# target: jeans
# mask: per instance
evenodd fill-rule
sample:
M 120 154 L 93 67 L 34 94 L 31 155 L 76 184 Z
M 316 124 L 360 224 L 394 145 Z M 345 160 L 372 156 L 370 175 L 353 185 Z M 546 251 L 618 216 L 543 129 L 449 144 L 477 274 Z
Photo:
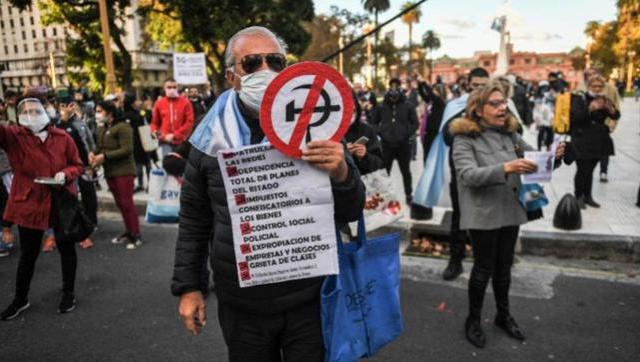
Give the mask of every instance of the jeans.
M 135 176 L 119 176 L 107 178 L 107 183 L 113 195 L 115 201 L 122 215 L 126 231 L 132 236 L 140 236 L 140 229 L 137 209 L 134 203 L 133 196 L 134 180 Z
M 394 145 L 382 142 L 383 154 L 383 160 L 387 173 L 390 173 L 394 160 L 398 161 L 399 166 L 402 176 L 405 195 L 407 198 L 412 196 L 412 178 L 410 170 L 410 162 L 412 158 L 412 144 L 407 140 L 406 144 Z
M 575 194 L 576 198 L 584 197 L 588 198 L 592 197 L 593 172 L 596 166 L 600 159 L 576 159 L 577 171 L 575 175 L 574 180 Z
M 291 362 L 303 361 L 308 362 L 322 362 L 324 358 L 324 345 L 321 331 L 320 296 L 304 305 L 280 313 L 269 315 L 258 315 L 239 310 L 230 305 L 222 303 L 218 303 L 218 316 L 223 335 L 229 354 L 229 362 L 278 362 L 282 361 Z
M 141 162 L 136 163 L 136 172 L 138 183 L 138 187 L 140 188 L 144 188 L 144 184 L 145 176 L 146 174 L 146 179 L 148 183 L 151 167 L 151 163 L 149 159 L 147 157 L 147 161 Z
M 16 280 L 15 299 L 22 301 L 27 300 L 31 280 L 34 273 L 35 263 L 39 255 L 44 231 L 26 228 L 19 226 L 20 254 Z M 61 260 L 63 284 L 62 292 L 73 294 L 77 264 L 77 257 L 74 243 L 59 243 L 57 246 Z
M 608 156 L 604 156 L 600 161 L 600 173 L 608 174 L 609 159 L 610 157 Z
M 519 226 L 510 226 L 498 229 L 488 230 L 469 230 L 473 246 L 474 264 L 471 273 L 468 286 L 469 310 L 469 315 L 472 319 L 480 320 L 486 288 L 491 278 L 498 314 L 509 315 L 509 292 L 511 277 L 511 268 L 514 256 L 514 250 L 519 230 Z

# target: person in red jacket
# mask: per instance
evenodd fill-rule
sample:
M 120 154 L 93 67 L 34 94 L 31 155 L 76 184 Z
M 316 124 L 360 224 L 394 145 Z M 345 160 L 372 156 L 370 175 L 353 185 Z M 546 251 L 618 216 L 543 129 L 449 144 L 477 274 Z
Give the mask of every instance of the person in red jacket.
M 75 181 L 83 172 L 84 168 L 74 141 L 65 131 L 53 127 L 43 105 L 47 101 L 36 95 L 23 97 L 18 104 L 18 126 L 0 126 L 0 147 L 6 151 L 13 169 L 14 176 L 8 201 L 3 218 L 18 225 L 20 248 L 20 259 L 18 265 L 14 300 L 0 315 L 1 320 L 13 319 L 30 306 L 27 298 L 30 285 L 44 232 L 52 226 L 52 207 L 53 187 L 63 187 L 72 194 L 77 194 Z M 61 257 L 63 285 L 63 296 L 58 308 L 58 313 L 66 313 L 75 309 L 74 285 L 77 261 L 74 243 L 59 243 L 58 247 Z M 53 178 L 62 186 L 52 186 L 34 182 L 38 177 Z
M 170 78 L 164 82 L 165 97 L 160 98 L 156 103 L 152 113 L 151 131 L 157 134 L 162 145 L 162 149 L 163 155 L 168 153 L 184 142 L 191 131 L 194 120 L 194 114 L 192 105 L 188 98 L 179 95 L 177 82 Z

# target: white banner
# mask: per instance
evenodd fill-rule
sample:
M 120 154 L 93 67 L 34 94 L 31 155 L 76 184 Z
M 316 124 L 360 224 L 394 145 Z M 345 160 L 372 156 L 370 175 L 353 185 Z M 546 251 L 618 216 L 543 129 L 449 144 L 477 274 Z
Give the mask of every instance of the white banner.
M 187 85 L 203 84 L 207 82 L 207 78 L 205 57 L 204 53 L 173 53 L 173 72 L 175 80 L 180 84 Z
M 218 152 L 218 162 L 222 172 L 231 220 L 239 283 L 240 287 L 268 284 L 339 273 L 334 215 L 334 205 L 330 179 L 327 173 L 314 168 L 304 161 L 288 158 L 268 144 L 263 144 Z

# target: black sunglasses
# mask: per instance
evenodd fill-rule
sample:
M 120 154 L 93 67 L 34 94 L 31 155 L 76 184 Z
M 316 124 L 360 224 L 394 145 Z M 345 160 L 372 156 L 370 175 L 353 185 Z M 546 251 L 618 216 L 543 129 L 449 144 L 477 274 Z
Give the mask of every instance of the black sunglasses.
M 241 58 L 240 63 L 243 69 L 246 74 L 250 74 L 255 72 L 262 67 L 263 61 L 266 61 L 268 67 L 275 72 L 279 72 L 283 70 L 286 66 L 287 62 L 286 58 L 283 54 L 279 53 L 269 53 L 267 54 L 253 54 L 247 55 Z

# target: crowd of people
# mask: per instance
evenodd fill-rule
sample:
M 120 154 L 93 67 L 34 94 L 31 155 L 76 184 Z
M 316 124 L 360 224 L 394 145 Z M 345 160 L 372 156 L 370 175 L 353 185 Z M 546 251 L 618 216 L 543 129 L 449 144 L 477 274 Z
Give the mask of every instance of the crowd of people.
M 123 217 L 124 231 L 110 241 L 133 251 L 144 244 L 133 196 L 147 187 L 150 169 L 161 161 L 168 173 L 183 176 L 180 219 L 171 292 L 180 298 L 179 311 L 187 329 L 197 335 L 206 322 L 204 297 L 210 292 L 208 258 L 213 273 L 219 320 L 231 360 L 322 360 L 323 343 L 320 331 L 319 294 L 321 277 L 249 288 L 239 288 L 228 208 L 216 151 L 225 147 L 206 135 L 215 116 L 210 107 L 235 106 L 232 119 L 251 131 L 247 145 L 263 142 L 264 134 L 259 121 L 259 104 L 270 81 L 287 66 L 284 43 L 268 29 L 250 26 L 230 38 L 225 54 L 226 78 L 233 87 L 216 97 L 199 95 L 197 88 L 182 89 L 174 79 L 164 81 L 163 95 L 156 100 L 123 92 L 97 100 L 79 91 L 63 97 L 52 96 L 38 87 L 19 94 L 8 91 L 0 105 L 0 200 L 2 230 L 0 256 L 8 256 L 15 248 L 12 226 L 17 225 L 20 243 L 20 257 L 14 301 L 0 315 L 1 320 L 11 320 L 29 307 L 28 290 L 39 252 L 58 248 L 62 260 L 63 294 L 58 311 L 63 314 L 76 308 L 74 285 L 77 260 L 75 244 L 56 239 L 56 221 L 51 201 L 60 188 L 79 195 L 84 210 L 95 225 L 99 225 L 97 191 L 105 183 Z M 557 160 L 576 161 L 575 195 L 582 208 L 599 206 L 592 195 L 593 171 L 600 162 L 602 182 L 607 182 L 608 158 L 615 153 L 611 135 L 621 114 L 617 90 L 593 68 L 585 72 L 585 89 L 571 90 L 560 72 L 549 73 L 548 79 L 531 83 L 511 74 L 493 79 L 484 68 L 476 68 L 450 86 L 437 77 L 433 83 L 416 74 L 401 79 L 392 77 L 382 98 L 358 82 L 353 85 L 355 112 L 344 142 L 313 141 L 302 158 L 330 174 L 335 206 L 335 222 L 339 228 L 359 218 L 366 194 L 360 176 L 385 168 L 389 174 L 396 160 L 401 172 L 406 203 L 416 211 L 427 207 L 415 200 L 410 166 L 420 142 L 425 157 L 417 162 L 429 163 L 429 154 L 440 148 L 447 151 L 451 175 L 450 194 L 453 210 L 450 239 L 451 254 L 442 278 L 451 281 L 462 273 L 466 244 L 472 244 L 474 262 L 469 283 L 469 313 L 464 326 L 468 341 L 481 348 L 486 343 L 480 322 L 485 290 L 491 279 L 498 312 L 495 323 L 513 338 L 524 340 L 524 334 L 510 313 L 508 296 L 514 249 L 520 226 L 530 219 L 517 198 L 522 186 L 519 175 L 536 171 L 536 164 L 523 158 L 523 151 L 534 150 L 520 135 L 528 128 L 537 132 L 537 149 L 552 149 L 558 96 L 570 92 L 571 145 L 555 147 Z M 50 177 L 59 185 L 54 187 L 36 182 L 37 177 Z M 159 141 L 159 149 L 147 149 L 148 136 Z M 84 249 L 94 245 L 89 237 L 79 244 Z M 636 99 L 640 93 L 640 81 L 636 79 Z

